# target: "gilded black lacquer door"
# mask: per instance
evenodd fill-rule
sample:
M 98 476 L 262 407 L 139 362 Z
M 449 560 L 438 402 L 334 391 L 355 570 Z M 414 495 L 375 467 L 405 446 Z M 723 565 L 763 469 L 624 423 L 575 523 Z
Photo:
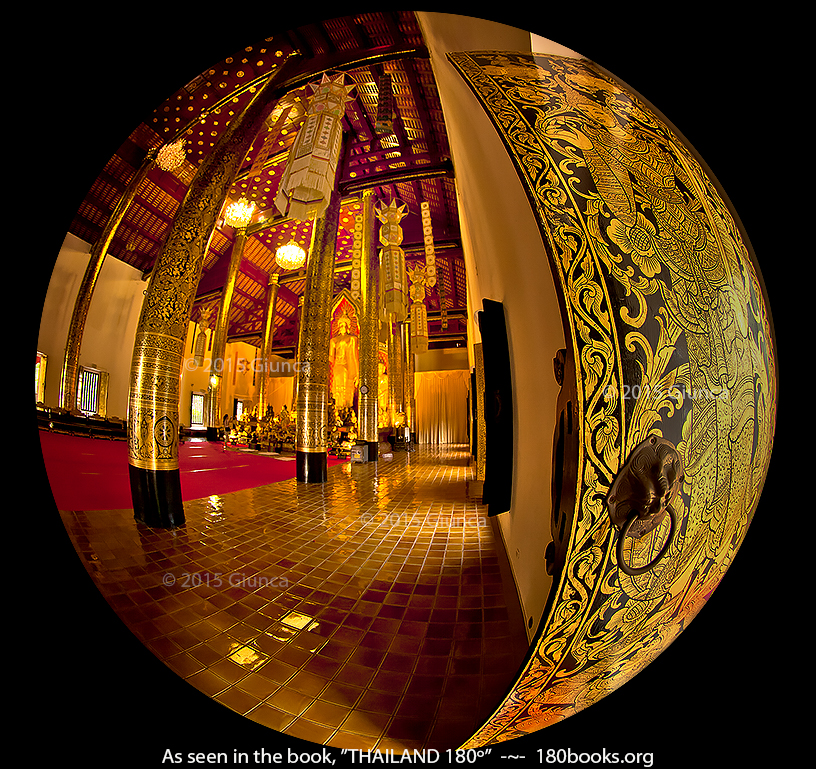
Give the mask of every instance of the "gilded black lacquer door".
M 538 222 L 560 299 L 568 348 L 561 366 L 562 395 L 554 452 L 561 474 L 553 486 L 561 505 L 547 566 L 555 581 L 529 656 L 515 686 L 489 720 L 463 747 L 473 748 L 517 737 L 544 727 L 595 702 L 642 669 L 675 638 L 699 610 L 725 573 L 751 521 L 768 467 L 775 423 L 776 365 L 771 322 L 756 263 L 730 209 L 698 157 L 651 107 L 591 61 L 525 53 L 483 51 L 447 55 L 490 117 L 516 167 Z M 566 420 L 573 418 L 578 440 L 569 443 Z

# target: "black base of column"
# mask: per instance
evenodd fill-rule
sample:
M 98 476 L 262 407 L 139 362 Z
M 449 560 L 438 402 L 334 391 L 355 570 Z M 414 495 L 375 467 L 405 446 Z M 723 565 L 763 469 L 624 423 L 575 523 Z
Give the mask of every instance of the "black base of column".
M 377 461 L 379 452 L 379 445 L 378 441 L 369 441 L 365 443 L 368 445 L 368 461 Z
M 156 528 L 173 528 L 185 525 L 185 518 L 181 494 L 179 470 L 146 470 L 129 465 L 129 470 L 131 490 L 134 509 L 134 518 L 145 525 Z
M 298 482 L 325 482 L 327 479 L 327 452 L 319 452 L 317 453 L 296 451 L 296 478 Z
M 209 427 L 209 425 L 206 429 L 206 440 L 210 442 L 216 442 L 220 440 L 220 433 L 219 428 L 215 427 Z

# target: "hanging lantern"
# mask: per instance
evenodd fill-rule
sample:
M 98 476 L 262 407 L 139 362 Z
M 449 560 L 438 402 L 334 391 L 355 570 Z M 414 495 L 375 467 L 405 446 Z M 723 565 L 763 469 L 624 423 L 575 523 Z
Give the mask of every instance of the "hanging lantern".
M 429 202 L 422 202 L 420 206 L 424 240 L 426 261 L 426 273 L 427 285 L 433 287 L 436 283 L 436 279 L 435 250 L 433 240 L 432 226 L 429 206 Z
M 403 238 L 402 228 L 399 223 L 407 214 L 406 205 L 398 206 L 393 200 L 388 206 L 377 209 L 376 216 L 383 224 L 380 230 L 379 240 L 383 247 L 380 252 L 380 282 L 383 312 L 391 321 L 404 322 L 408 316 L 407 295 L 407 284 L 404 253 L 400 246 Z
M 411 340 L 412 350 L 418 354 L 428 352 L 429 336 L 427 315 L 427 311 L 424 302 L 420 301 L 414 301 L 411 306 Z
M 393 321 L 400 322 L 405 320 L 408 315 L 405 285 L 405 262 L 404 253 L 400 247 L 388 245 L 380 251 L 380 275 L 381 281 L 384 313 Z
M 391 75 L 385 72 L 379 79 L 378 86 L 378 107 L 375 125 L 375 132 L 378 134 L 389 134 L 393 133 L 393 122 L 395 115 L 393 103 L 393 89 Z
M 342 131 L 341 121 L 345 111 L 345 103 L 350 100 L 349 92 L 354 86 L 345 86 L 343 73 L 333 79 L 324 74 L 320 83 L 316 85 L 306 114 L 306 118 L 291 148 L 275 201 L 278 210 L 286 217 L 303 221 L 316 218 L 325 212 L 335 185 L 335 175 L 341 147 Z
M 410 310 L 411 326 L 410 330 L 412 349 L 417 354 L 427 352 L 429 339 L 427 312 L 424 302 L 427 282 L 425 267 L 416 264 L 411 268 L 406 269 L 406 273 L 411 283 L 409 290 L 409 295 L 412 302 Z

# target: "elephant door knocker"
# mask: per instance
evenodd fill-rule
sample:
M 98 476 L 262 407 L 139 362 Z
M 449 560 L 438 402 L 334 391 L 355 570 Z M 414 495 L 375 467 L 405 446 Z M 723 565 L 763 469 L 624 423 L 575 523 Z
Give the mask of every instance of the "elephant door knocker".
M 681 487 L 684 476 L 683 464 L 679 453 L 672 443 L 661 437 L 652 435 L 635 447 L 613 483 L 607 497 L 608 514 L 613 524 L 619 531 L 616 554 L 619 567 L 624 573 L 633 576 L 647 573 L 662 559 L 668 550 L 677 527 L 676 514 L 671 504 Z M 626 563 L 623 556 L 623 542 L 628 537 L 639 539 L 656 529 L 668 514 L 670 525 L 668 536 L 656 557 L 643 567 L 633 567 Z

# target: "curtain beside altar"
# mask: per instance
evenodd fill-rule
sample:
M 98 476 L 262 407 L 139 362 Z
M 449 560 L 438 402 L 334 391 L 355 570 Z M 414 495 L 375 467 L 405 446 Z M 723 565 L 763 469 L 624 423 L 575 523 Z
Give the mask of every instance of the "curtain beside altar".
M 441 444 L 468 443 L 467 420 L 467 405 L 470 381 L 470 372 L 465 370 L 417 372 L 415 376 L 415 429 L 418 443 Z
M 293 410 L 293 396 L 295 377 L 288 377 L 270 377 L 267 381 L 268 392 L 267 395 L 267 404 L 272 406 L 276 416 L 281 413 L 284 404 L 289 411 Z

